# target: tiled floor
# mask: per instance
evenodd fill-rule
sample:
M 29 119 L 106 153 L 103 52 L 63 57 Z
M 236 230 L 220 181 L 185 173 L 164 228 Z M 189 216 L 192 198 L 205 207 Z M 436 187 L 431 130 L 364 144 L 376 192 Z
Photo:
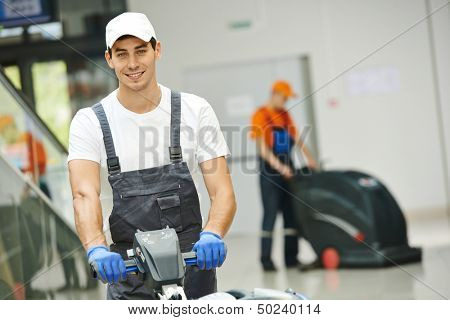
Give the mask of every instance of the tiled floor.
M 218 271 L 219 281 L 219 290 L 226 290 L 234 288 L 249 289 L 257 287 L 273 288 L 283 290 L 290 287 L 304 294 L 311 299 L 441 299 L 450 297 L 450 236 L 449 225 L 446 218 L 435 218 L 424 220 L 417 220 L 409 223 L 410 244 L 422 246 L 424 250 L 422 263 L 410 264 L 394 267 L 375 269 L 354 269 L 327 271 L 323 270 L 317 270 L 304 273 L 290 269 L 286 270 L 280 263 L 278 273 L 264 273 L 258 262 L 258 240 L 255 236 L 229 237 L 227 241 L 229 254 L 225 265 Z M 281 233 L 278 233 L 274 246 L 274 262 L 282 261 Z M 301 258 L 305 261 L 311 261 L 315 256 L 308 244 L 301 242 Z

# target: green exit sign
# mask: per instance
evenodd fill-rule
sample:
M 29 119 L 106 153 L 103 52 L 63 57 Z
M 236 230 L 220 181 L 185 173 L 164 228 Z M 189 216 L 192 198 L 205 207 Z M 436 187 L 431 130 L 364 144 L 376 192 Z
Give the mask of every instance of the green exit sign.
M 241 30 L 248 29 L 252 27 L 252 21 L 250 20 L 241 20 L 237 21 L 234 21 L 229 23 L 229 28 L 233 30 Z

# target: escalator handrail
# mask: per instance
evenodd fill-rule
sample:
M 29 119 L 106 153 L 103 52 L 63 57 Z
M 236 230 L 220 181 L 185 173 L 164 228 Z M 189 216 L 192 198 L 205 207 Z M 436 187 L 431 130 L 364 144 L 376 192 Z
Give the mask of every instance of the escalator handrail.
M 3 69 L 0 64 L 0 83 L 3 84 L 8 91 L 18 103 L 25 113 L 31 117 L 34 122 L 49 140 L 58 148 L 60 152 L 66 155 L 69 153 L 66 148 L 58 139 L 30 105 L 30 102 L 23 98 L 23 94 L 15 87 L 11 81 L 5 74 Z

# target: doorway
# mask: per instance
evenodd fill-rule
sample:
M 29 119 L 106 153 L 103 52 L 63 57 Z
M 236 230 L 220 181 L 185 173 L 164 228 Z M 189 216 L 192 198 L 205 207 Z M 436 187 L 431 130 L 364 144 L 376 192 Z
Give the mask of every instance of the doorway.
M 307 98 L 311 93 L 311 85 L 309 67 L 309 60 L 307 56 L 294 56 L 256 61 L 232 63 L 221 65 L 199 67 L 187 69 L 183 74 L 183 90 L 193 93 L 205 98 L 212 106 L 220 122 L 232 156 L 229 164 L 233 179 L 237 199 L 239 206 L 238 210 L 244 214 L 237 214 L 233 227 L 233 232 L 237 233 L 241 232 L 258 231 L 261 212 L 257 158 L 255 145 L 247 135 L 252 114 L 258 107 L 262 106 L 269 97 L 272 83 L 280 78 L 289 82 L 299 96 L 288 103 L 287 107 L 300 131 L 307 134 L 305 141 L 316 159 L 319 159 L 313 103 L 312 98 Z M 199 183 L 199 191 L 201 200 L 202 212 L 207 214 L 209 206 L 209 198 L 203 184 Z M 301 156 L 297 154 L 295 158 L 297 167 L 303 164 Z

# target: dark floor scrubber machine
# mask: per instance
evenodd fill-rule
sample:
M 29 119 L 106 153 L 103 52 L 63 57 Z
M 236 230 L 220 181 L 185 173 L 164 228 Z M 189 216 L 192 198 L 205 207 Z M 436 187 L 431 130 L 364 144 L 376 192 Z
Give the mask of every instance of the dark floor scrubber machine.
M 142 232 L 138 231 L 134 237 L 133 248 L 127 251 L 128 257 L 131 259 L 125 261 L 127 273 L 134 273 L 143 279 L 146 287 L 151 291 L 155 292 L 155 296 L 161 300 L 182 300 L 187 299 L 183 287 L 184 283 L 185 269 L 186 265 L 197 265 L 196 252 L 181 253 L 177 234 L 175 230 L 171 228 L 167 228 L 159 230 Z M 305 297 L 291 289 L 285 291 L 281 291 L 269 289 L 255 289 L 251 291 L 241 290 L 233 290 L 215 293 L 205 296 L 199 299 L 212 300 L 304 300 Z M 96 273 L 92 267 L 92 277 L 97 278 Z
M 380 267 L 397 264 L 421 261 L 421 248 L 413 248 L 408 245 L 406 223 L 400 207 L 388 190 L 380 181 L 373 177 L 357 171 L 334 171 L 312 172 L 307 169 L 303 168 L 297 172 L 290 185 L 292 191 L 295 196 L 293 200 L 298 227 L 312 246 L 317 255 L 322 266 L 329 269 L 340 267 Z

